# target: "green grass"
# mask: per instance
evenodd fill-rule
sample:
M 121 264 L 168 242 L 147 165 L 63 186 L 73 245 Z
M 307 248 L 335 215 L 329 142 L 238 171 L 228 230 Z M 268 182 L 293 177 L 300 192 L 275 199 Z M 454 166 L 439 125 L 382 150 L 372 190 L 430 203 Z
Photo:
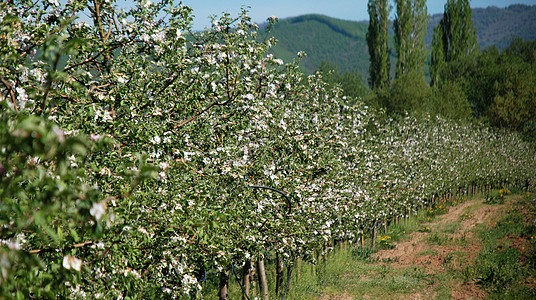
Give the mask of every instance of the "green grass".
M 536 258 L 535 241 L 531 242 L 531 250 L 526 253 L 521 253 L 512 245 L 512 241 L 522 239 L 529 239 L 536 234 L 535 224 L 525 223 L 523 214 L 531 216 L 527 219 L 534 219 L 536 204 L 535 196 L 527 196 L 522 200 L 510 206 L 505 213 L 504 217 L 491 228 L 479 227 L 479 235 L 484 245 L 484 249 L 478 256 L 474 265 L 467 267 L 464 273 L 468 280 L 474 280 L 485 288 L 489 293 L 489 299 L 536 299 L 536 289 L 530 288 L 522 283 L 529 278 L 535 279 L 536 274 L 535 262 Z M 503 201 L 485 201 L 491 204 L 501 203 Z
M 429 283 L 428 275 L 426 276 L 423 268 L 394 268 L 386 264 L 381 264 L 375 263 L 368 259 L 368 256 L 361 256 L 354 254 L 357 252 L 342 248 L 335 250 L 325 266 L 319 266 L 317 273 L 318 278 L 315 286 L 309 285 L 309 290 L 314 290 L 315 294 L 309 294 L 298 286 L 289 295 L 290 299 L 309 299 L 313 295 L 346 293 L 350 295 L 374 295 L 374 297 L 385 297 L 390 298 L 394 295 L 402 295 L 414 293 Z M 311 284 L 311 279 L 305 281 Z
M 324 289 L 325 294 L 347 294 L 359 297 L 369 296 L 373 298 L 401 298 L 429 286 L 435 299 L 447 299 L 451 297 L 452 282 L 474 282 L 486 290 L 489 299 L 533 299 L 536 295 L 534 288 L 522 283 L 529 278 L 535 279 L 536 271 L 536 227 L 532 224 L 525 224 L 521 211 L 521 205 L 529 206 L 525 210 L 536 212 L 536 199 L 529 197 L 520 203 L 508 207 L 500 221 L 492 228 L 487 227 L 482 224 L 476 227 L 476 232 L 485 247 L 474 262 L 468 260 L 468 253 L 457 251 L 449 253 L 443 257 L 444 272 L 428 277 L 421 268 L 393 268 L 386 262 L 378 263 L 370 249 L 354 250 L 354 257 L 358 261 L 350 261 L 350 273 L 356 276 L 338 276 L 337 282 Z M 391 237 L 392 241 L 402 241 L 412 231 L 431 232 L 425 240 L 431 245 L 464 245 L 468 243 L 464 235 L 455 239 L 449 235 L 461 230 L 461 223 L 465 220 L 474 219 L 473 211 L 486 204 L 479 203 L 466 208 L 458 222 L 453 222 L 431 229 L 425 225 L 441 212 L 449 211 L 446 207 L 435 207 L 398 224 L 389 226 L 385 234 Z M 523 256 L 525 262 L 521 261 L 522 256 L 515 248 L 511 247 L 511 239 L 532 237 L 532 250 Z M 432 250 L 427 250 L 417 254 L 435 256 L 439 252 Z M 495 202 L 494 206 L 502 202 Z
M 411 233 L 426 230 L 427 234 L 426 242 L 431 245 L 464 245 L 468 243 L 464 235 L 455 239 L 450 235 L 460 231 L 462 221 L 475 217 L 471 213 L 484 205 L 500 205 L 479 203 L 467 207 L 458 221 L 434 226 L 430 229 L 427 224 L 436 217 L 437 207 L 431 208 L 435 211 L 430 216 L 430 210 L 425 210 L 398 223 L 389 225 L 386 232 L 378 234 L 380 238 L 376 240 L 376 249 L 355 247 L 349 244 L 334 247 L 333 251 L 315 265 L 304 262 L 295 265 L 287 294 L 284 299 L 314 299 L 326 295 L 344 295 L 352 298 L 395 299 L 409 298 L 412 294 L 426 292 L 420 296 L 438 299 L 450 299 L 454 282 L 463 283 L 477 283 L 488 293 L 488 299 L 536 299 L 536 291 L 533 287 L 536 279 L 536 225 L 525 223 L 523 213 L 532 213 L 530 220 L 536 219 L 536 198 L 532 195 L 517 203 L 507 207 L 502 218 L 491 227 L 481 224 L 472 230 L 481 241 L 484 248 L 474 261 L 470 254 L 463 251 L 452 251 L 442 257 L 443 271 L 431 275 L 426 273 L 424 267 L 391 265 L 399 259 L 381 260 L 374 254 L 378 248 L 384 247 L 381 242 L 387 235 L 390 243 L 394 244 L 408 239 Z M 271 299 L 280 299 L 281 295 L 275 296 L 275 270 L 273 258 L 267 257 L 267 273 Z M 523 254 L 519 253 L 512 245 L 512 240 L 522 238 L 531 241 L 532 249 Z M 217 299 L 217 278 L 213 278 L 202 293 L 205 299 Z M 241 289 L 235 277 L 231 274 L 230 292 L 229 299 L 241 299 Z M 258 283 L 255 283 L 249 299 L 259 298 Z M 431 249 L 416 254 L 434 256 L 439 255 L 438 251 Z M 237 269 L 237 273 L 241 278 L 241 270 Z M 285 285 L 288 278 L 285 269 Z M 438 210 L 449 211 L 443 207 Z M 508 201 L 511 195 L 504 200 Z
M 451 234 L 457 232 L 461 227 L 461 222 L 452 222 L 444 225 L 442 231 L 445 233 L 449 233 Z
M 373 254 L 378 250 L 369 248 L 335 248 L 334 252 L 330 254 L 325 264 L 320 264 L 315 267 L 315 273 L 310 272 L 311 267 L 301 267 L 298 282 L 292 286 L 287 299 L 308 299 L 325 294 L 347 294 L 358 297 L 372 295 L 373 298 L 404 298 L 410 294 L 418 292 L 424 288 L 442 279 L 438 277 L 427 275 L 422 267 L 393 268 L 388 264 L 397 258 L 381 261 Z M 399 223 L 389 225 L 385 233 L 379 234 L 380 238 L 376 240 L 376 249 L 386 248 L 381 242 L 387 235 L 392 243 L 399 242 L 407 239 L 410 233 L 418 231 L 423 227 L 423 223 L 430 221 L 433 217 L 426 211 L 422 211 L 406 219 L 402 219 Z M 437 292 L 441 295 L 441 288 Z

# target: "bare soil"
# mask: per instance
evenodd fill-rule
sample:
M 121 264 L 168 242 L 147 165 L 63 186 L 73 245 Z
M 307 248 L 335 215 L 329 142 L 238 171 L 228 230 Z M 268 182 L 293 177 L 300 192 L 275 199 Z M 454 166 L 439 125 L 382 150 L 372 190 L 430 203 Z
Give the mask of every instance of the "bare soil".
M 396 244 L 394 249 L 377 251 L 373 256 L 379 260 L 378 264 L 383 264 L 395 268 L 419 267 L 424 270 L 425 274 L 437 278 L 441 275 L 453 270 L 461 270 L 474 263 L 475 258 L 483 249 L 482 243 L 475 230 L 477 226 L 494 227 L 503 215 L 510 203 L 499 205 L 483 205 L 483 199 L 473 199 L 449 208 L 448 213 L 436 217 L 428 223 L 422 224 L 423 228 L 429 228 L 430 231 L 410 233 L 401 241 Z M 450 289 L 450 299 L 484 299 L 487 294 L 480 286 L 473 282 L 466 282 L 452 278 L 447 282 L 436 281 L 417 292 L 404 295 L 401 299 L 436 299 L 438 288 Z M 356 299 L 350 294 L 345 292 L 331 295 L 325 294 L 318 299 L 327 300 L 341 300 Z M 511 239 L 514 247 L 523 249 L 526 245 L 526 241 Z M 366 294 L 359 297 L 361 299 L 373 299 Z M 362 280 L 367 278 L 361 274 Z
M 451 208 L 447 214 L 438 217 L 433 221 L 422 226 L 431 228 L 431 232 L 415 232 L 410 234 L 408 239 L 396 245 L 395 249 L 387 250 L 380 250 L 377 254 L 380 259 L 398 259 L 398 261 L 390 264 L 392 266 L 401 266 L 414 265 L 426 267 L 427 271 L 431 273 L 444 270 L 444 260 L 446 255 L 453 252 L 460 253 L 465 253 L 467 257 L 472 258 L 477 255 L 481 248 L 480 241 L 475 237 L 475 233 L 472 230 L 479 224 L 483 224 L 490 227 L 500 218 L 501 212 L 505 209 L 505 205 L 493 205 L 495 206 L 480 205 L 483 200 L 471 200 Z M 444 235 L 446 242 L 444 245 L 434 245 L 429 242 L 430 237 L 434 234 Z M 447 224 L 460 222 L 459 228 L 453 232 L 442 232 L 442 230 Z M 464 218 L 464 214 L 471 216 Z M 422 253 L 434 253 L 428 255 Z
M 390 266 L 395 267 L 419 266 L 425 269 L 426 274 L 437 274 L 441 272 L 446 272 L 448 268 L 460 269 L 473 262 L 482 249 L 481 241 L 475 235 L 474 229 L 477 225 L 482 224 L 487 227 L 492 227 L 500 218 L 502 212 L 506 209 L 506 204 L 500 205 L 482 205 L 483 200 L 471 200 L 451 208 L 447 214 L 437 217 L 431 222 L 422 226 L 430 228 L 430 232 L 415 232 L 410 234 L 407 240 L 398 243 L 394 249 L 388 250 L 382 250 L 376 253 L 381 260 L 388 259 L 395 262 L 389 263 Z M 452 286 L 451 293 L 451 299 L 482 299 L 487 295 L 480 287 L 473 283 L 451 282 Z M 424 291 L 411 295 L 411 299 L 426 299 L 435 298 L 431 291 Z M 445 231 L 445 227 L 450 224 L 455 226 L 454 230 Z M 433 234 L 440 239 L 441 243 L 434 243 L 432 238 Z M 456 226 L 457 221 L 461 224 Z

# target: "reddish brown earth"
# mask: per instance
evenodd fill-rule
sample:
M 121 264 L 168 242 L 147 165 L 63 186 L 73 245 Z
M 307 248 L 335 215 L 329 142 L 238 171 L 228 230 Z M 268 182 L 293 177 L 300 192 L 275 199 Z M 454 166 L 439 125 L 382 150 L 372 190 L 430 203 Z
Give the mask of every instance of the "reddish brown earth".
M 436 299 L 440 298 L 459 299 L 485 299 L 488 293 L 479 285 L 471 280 L 472 276 L 465 277 L 475 264 L 476 257 L 483 251 L 483 245 L 479 233 L 488 228 L 494 228 L 505 215 L 513 210 L 522 215 L 526 225 L 536 221 L 536 210 L 532 207 L 514 204 L 523 199 L 523 195 L 507 197 L 504 204 L 485 205 L 482 199 L 472 199 L 449 208 L 446 214 L 434 217 L 430 222 L 420 225 L 427 230 L 407 234 L 402 241 L 393 244 L 393 249 L 379 251 L 372 255 L 377 260 L 375 264 L 387 266 L 393 270 L 400 270 L 399 273 L 414 269 L 423 270 L 425 275 L 432 279 L 420 290 L 409 294 L 399 293 L 391 294 L 394 299 Z M 506 236 L 499 242 L 505 247 L 515 248 L 520 254 L 519 260 L 522 265 L 526 262 L 532 250 L 532 244 L 530 239 L 514 236 Z M 350 285 L 347 291 L 343 288 L 339 287 L 343 292 L 324 294 L 317 299 L 324 300 L 379 299 L 375 295 L 352 294 Z M 518 283 L 528 287 L 536 287 L 536 279 L 530 276 Z M 370 273 L 358 275 L 358 281 L 371 281 Z M 344 274 L 344 278 L 351 278 L 354 274 Z
M 427 275 L 435 275 L 447 272 L 449 267 L 460 271 L 467 266 L 473 264 L 475 259 L 482 249 L 481 239 L 476 236 L 475 227 L 480 225 L 493 227 L 507 209 L 507 204 L 499 205 L 482 205 L 483 199 L 466 201 L 450 208 L 447 214 L 435 217 L 430 223 L 421 225 L 431 229 L 426 232 L 414 232 L 410 234 L 402 241 L 396 244 L 394 249 L 378 251 L 375 255 L 382 261 L 388 261 L 387 265 L 394 268 L 422 267 Z M 439 295 L 436 295 L 437 285 L 446 284 L 451 287 L 451 299 L 482 299 L 486 297 L 486 292 L 474 282 L 454 281 L 446 283 L 436 282 L 421 291 L 405 296 L 400 299 L 434 299 Z M 349 293 L 331 295 L 324 295 L 319 299 L 326 300 L 341 300 L 354 299 Z M 525 241 L 514 241 L 513 245 L 517 248 L 526 247 Z M 434 242 L 434 234 L 439 238 L 439 242 Z M 367 294 L 359 298 L 367 299 Z
M 415 232 L 409 235 L 409 239 L 398 244 L 391 250 L 381 250 L 377 254 L 380 259 L 398 258 L 398 262 L 390 263 L 391 266 L 405 266 L 412 265 L 425 267 L 427 273 L 434 273 L 438 271 L 444 271 L 445 264 L 443 263 L 447 254 L 455 252 L 465 253 L 465 257 L 472 259 L 481 251 L 481 245 L 473 230 L 477 224 L 484 224 L 491 227 L 500 218 L 501 212 L 505 209 L 505 205 L 496 205 L 492 206 L 482 205 L 473 210 L 471 208 L 470 217 L 462 217 L 470 207 L 475 206 L 483 200 L 472 200 L 451 208 L 447 214 L 438 217 L 432 222 L 422 226 L 431 228 L 431 232 Z M 437 234 L 446 240 L 446 245 L 435 245 L 428 241 L 433 234 Z M 439 233 L 447 224 L 462 222 L 455 232 Z M 433 252 L 433 255 L 422 254 Z
M 460 270 L 468 263 L 472 263 L 482 248 L 481 242 L 472 230 L 479 224 L 491 227 L 496 223 L 507 205 L 479 205 L 483 200 L 471 200 L 451 208 L 447 214 L 438 217 L 429 223 L 422 226 L 431 228 L 430 232 L 415 232 L 409 235 L 409 239 L 399 243 L 393 250 L 381 250 L 377 254 L 380 259 L 387 259 L 396 260 L 389 266 L 396 267 L 418 266 L 424 267 L 426 274 L 435 274 L 447 271 L 446 268 L 453 267 Z M 454 282 L 451 292 L 452 299 L 482 299 L 487 295 L 480 287 L 471 282 L 467 283 Z M 425 299 L 436 298 L 428 291 L 421 292 L 411 295 L 411 299 Z M 445 226 L 454 224 L 457 222 L 461 223 L 455 230 L 444 232 Z M 439 237 L 443 242 L 437 244 L 430 241 L 433 234 Z

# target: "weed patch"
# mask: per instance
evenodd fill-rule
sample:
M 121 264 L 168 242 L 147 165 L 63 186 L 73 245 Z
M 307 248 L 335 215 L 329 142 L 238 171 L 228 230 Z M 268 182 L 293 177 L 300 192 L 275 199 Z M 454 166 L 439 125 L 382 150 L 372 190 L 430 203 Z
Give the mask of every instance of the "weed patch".
M 387 235 L 379 235 L 381 236 L 377 236 L 377 245 L 379 249 L 391 249 L 395 248 L 395 246 L 392 241 L 391 236 Z
M 477 263 L 475 267 L 475 275 L 476 282 L 487 288 L 488 288 L 494 292 L 501 292 L 507 289 L 509 285 L 517 281 L 517 280 L 523 273 L 521 268 L 518 263 L 518 257 L 519 253 L 514 249 L 510 248 L 502 251 L 497 249 L 488 249 L 486 250 L 478 256 Z
M 535 289 L 523 286 L 522 281 L 528 277 L 533 276 L 535 272 L 534 257 L 535 242 L 527 242 L 530 238 L 529 234 L 535 231 L 534 224 L 527 224 L 523 211 L 533 214 L 533 210 L 522 209 L 528 205 L 532 207 L 530 201 L 525 200 L 509 206 L 501 220 L 495 223 L 491 230 L 487 228 L 481 228 L 480 236 L 485 246 L 484 250 L 478 255 L 474 266 L 467 267 L 464 273 L 465 277 L 478 283 L 489 291 L 491 299 L 525 299 L 534 298 Z M 502 198 L 510 191 L 504 190 L 498 190 L 498 197 Z M 529 249 L 525 249 L 524 245 L 529 245 Z M 488 197 L 485 203 L 490 203 Z
M 440 233 L 434 232 L 426 239 L 429 243 L 440 245 L 445 245 L 449 243 L 453 240 L 449 235 Z
M 511 194 L 511 191 L 508 189 L 501 189 L 499 190 L 493 190 L 489 192 L 486 194 L 484 203 L 487 204 L 503 204 L 504 202 L 504 196 L 507 195 Z

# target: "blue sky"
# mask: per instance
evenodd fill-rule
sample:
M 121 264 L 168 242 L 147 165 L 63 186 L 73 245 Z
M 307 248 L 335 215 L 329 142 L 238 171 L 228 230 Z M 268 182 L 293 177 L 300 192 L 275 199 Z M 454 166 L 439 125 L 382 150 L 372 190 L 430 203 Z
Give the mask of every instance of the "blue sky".
M 194 30 L 201 30 L 210 25 L 208 15 L 220 15 L 224 12 L 228 12 L 234 15 L 238 15 L 242 6 L 250 6 L 248 14 L 254 22 L 261 23 L 272 15 L 281 19 L 289 17 L 312 13 L 323 14 L 332 17 L 348 20 L 368 20 L 367 7 L 368 0 L 183 0 L 182 3 L 193 8 L 195 17 L 194 24 Z M 532 5 L 536 5 L 536 0 L 470 0 L 471 7 L 479 7 L 496 6 L 501 8 L 518 3 Z M 428 14 L 442 13 L 446 0 L 429 0 L 427 2 Z

